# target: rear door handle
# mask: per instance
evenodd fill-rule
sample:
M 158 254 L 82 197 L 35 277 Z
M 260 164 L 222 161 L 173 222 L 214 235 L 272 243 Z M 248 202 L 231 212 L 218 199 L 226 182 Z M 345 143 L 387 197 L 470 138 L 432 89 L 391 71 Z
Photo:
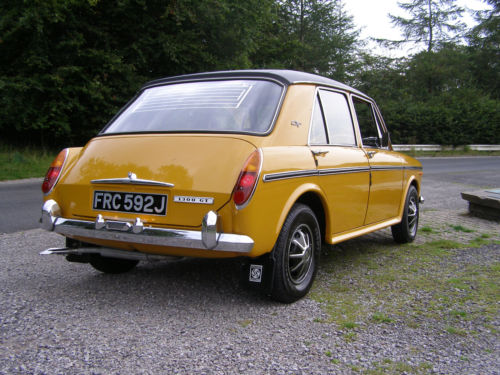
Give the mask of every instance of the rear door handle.
M 368 151 L 366 152 L 369 159 L 371 159 L 376 153 L 376 151 Z

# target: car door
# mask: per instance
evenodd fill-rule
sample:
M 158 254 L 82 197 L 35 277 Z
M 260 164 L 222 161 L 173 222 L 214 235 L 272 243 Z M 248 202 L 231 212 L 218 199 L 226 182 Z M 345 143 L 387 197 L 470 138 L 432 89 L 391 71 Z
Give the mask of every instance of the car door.
M 369 197 L 369 166 L 367 158 L 362 148 L 357 144 L 352 116 L 347 95 L 343 92 L 321 89 L 317 93 L 311 126 L 309 143 L 318 171 L 319 184 L 326 194 L 331 215 L 330 229 L 332 234 L 340 233 L 363 226 Z
M 398 214 L 401 201 L 403 177 L 402 158 L 395 153 L 389 150 L 389 136 L 379 112 L 374 103 L 363 98 L 353 95 L 352 99 L 357 121 L 361 136 L 363 149 L 369 162 L 371 176 L 368 206 L 366 217 L 364 224 L 367 225 L 396 217 Z

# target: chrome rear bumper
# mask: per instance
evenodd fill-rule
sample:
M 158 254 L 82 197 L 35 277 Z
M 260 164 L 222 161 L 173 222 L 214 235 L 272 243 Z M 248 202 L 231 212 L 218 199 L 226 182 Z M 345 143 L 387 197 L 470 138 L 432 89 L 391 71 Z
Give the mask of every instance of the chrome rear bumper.
M 104 220 L 102 216 L 98 215 L 95 221 L 91 221 L 61 218 L 61 209 L 55 200 L 48 200 L 43 204 L 40 225 L 43 229 L 71 237 L 79 237 L 124 242 L 133 244 L 152 245 L 231 252 L 248 253 L 253 248 L 254 242 L 249 236 L 221 233 L 217 233 L 217 214 L 210 210 L 203 219 L 201 231 L 194 231 L 145 227 L 138 217 L 134 223 L 118 221 Z

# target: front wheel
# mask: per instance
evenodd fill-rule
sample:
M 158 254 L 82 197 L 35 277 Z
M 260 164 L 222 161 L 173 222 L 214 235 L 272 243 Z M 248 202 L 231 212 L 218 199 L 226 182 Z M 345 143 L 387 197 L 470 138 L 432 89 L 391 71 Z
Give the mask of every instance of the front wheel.
M 301 204 L 295 204 L 292 208 L 283 226 L 273 251 L 275 260 L 274 267 L 274 276 L 273 285 L 271 293 L 272 298 L 280 302 L 291 303 L 301 298 L 307 294 L 312 285 L 318 265 L 321 246 L 321 236 L 318 222 L 314 213 L 308 206 Z
M 139 260 L 135 260 L 112 258 L 104 257 L 93 253 L 89 262 L 93 268 L 101 272 L 111 274 L 118 274 L 127 272 L 131 270 L 138 264 Z
M 401 243 L 405 243 L 412 242 L 415 238 L 417 233 L 419 217 L 419 199 L 417 190 L 415 186 L 411 185 L 408 191 L 405 203 L 404 211 L 402 219 L 400 223 L 395 225 L 391 227 L 393 237 L 396 242 Z

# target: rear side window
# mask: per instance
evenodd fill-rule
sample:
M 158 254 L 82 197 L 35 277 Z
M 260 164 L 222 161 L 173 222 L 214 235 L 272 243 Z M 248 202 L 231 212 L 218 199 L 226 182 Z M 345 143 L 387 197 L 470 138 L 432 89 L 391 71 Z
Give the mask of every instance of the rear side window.
M 319 97 L 321 101 L 321 105 L 326 123 L 328 132 L 329 144 L 351 146 L 356 145 L 353 123 L 348 104 L 347 98 L 344 94 L 332 91 L 320 90 L 319 93 Z
M 180 83 L 148 88 L 143 91 L 114 121 L 103 130 L 102 134 L 153 132 L 228 132 L 265 134 L 270 130 L 283 93 L 283 87 L 277 83 L 261 80 L 220 80 L 213 81 Z
M 328 144 L 328 140 L 325 127 L 322 109 L 320 104 L 319 97 L 315 101 L 315 105 L 313 114 L 313 118 L 311 126 L 310 140 L 310 144 L 323 145 Z

